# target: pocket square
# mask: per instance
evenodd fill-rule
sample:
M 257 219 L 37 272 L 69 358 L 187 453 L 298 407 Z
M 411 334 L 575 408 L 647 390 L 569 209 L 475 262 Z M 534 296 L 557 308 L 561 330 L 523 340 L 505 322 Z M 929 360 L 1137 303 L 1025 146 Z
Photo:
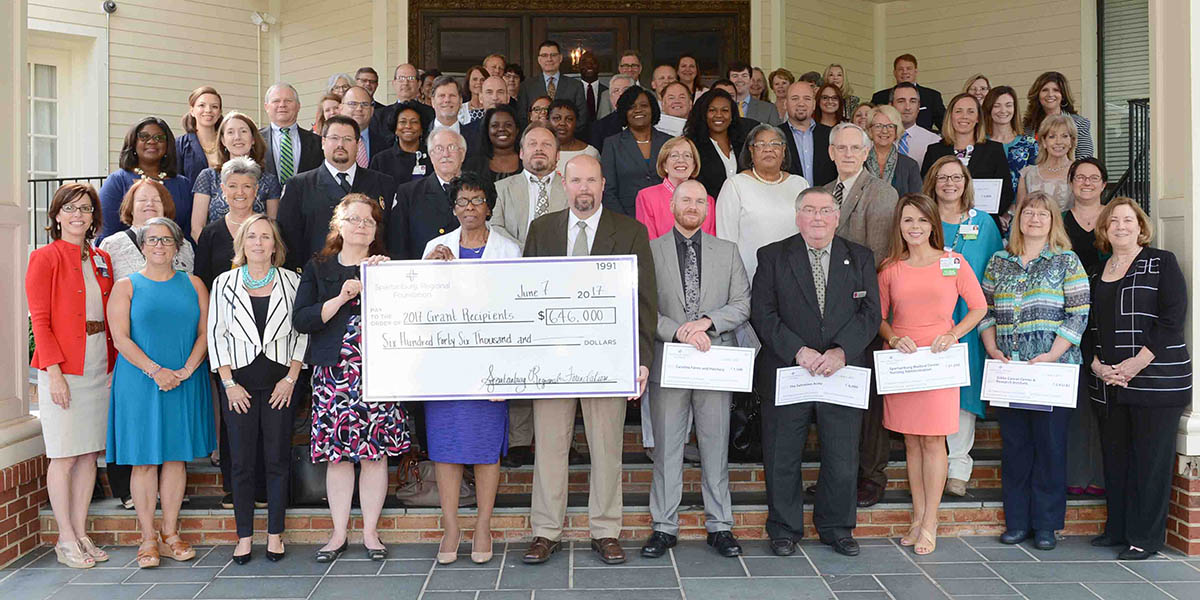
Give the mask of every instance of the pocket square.
M 852 298 L 855 299 L 865 298 L 866 296 L 866 291 L 856 291 L 852 293 Z

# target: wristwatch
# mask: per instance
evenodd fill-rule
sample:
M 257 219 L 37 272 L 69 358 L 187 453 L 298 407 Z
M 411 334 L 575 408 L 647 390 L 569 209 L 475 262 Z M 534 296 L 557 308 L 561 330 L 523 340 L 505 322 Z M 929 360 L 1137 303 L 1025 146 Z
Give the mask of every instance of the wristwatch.
M 294 385 L 296 384 L 296 380 L 289 375 L 286 375 L 283 379 L 289 383 L 290 385 Z
M 238 384 L 232 379 L 226 379 L 221 381 L 222 384 L 225 389 L 230 389 Z

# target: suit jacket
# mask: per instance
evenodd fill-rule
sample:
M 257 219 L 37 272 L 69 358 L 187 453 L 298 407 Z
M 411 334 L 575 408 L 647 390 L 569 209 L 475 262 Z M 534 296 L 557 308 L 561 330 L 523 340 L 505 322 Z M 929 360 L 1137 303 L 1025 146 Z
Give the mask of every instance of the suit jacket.
M 849 191 L 844 193 L 839 222 L 836 234 L 848 240 L 867 247 L 873 252 L 876 266 L 887 256 L 892 230 L 894 214 L 898 200 L 898 194 L 894 188 L 873 175 L 864 168 Z M 837 184 L 836 179 L 821 187 L 832 194 Z
M 608 138 L 604 141 L 601 153 L 601 163 L 605 180 L 603 201 L 606 208 L 631 217 L 635 217 L 637 193 L 642 189 L 661 183 L 662 177 L 657 174 L 657 162 L 659 150 L 672 137 L 651 127 L 651 149 L 649 161 L 643 158 L 637 142 L 632 132 L 628 129 Z
M 794 366 L 796 353 L 805 346 L 821 353 L 833 347 L 843 348 L 847 365 L 870 367 L 868 346 L 877 335 L 882 316 L 874 259 L 869 249 L 836 235 L 829 248 L 830 256 L 825 293 L 825 313 L 820 312 L 813 278 L 810 254 L 800 233 L 783 240 L 766 245 L 757 252 L 758 266 L 752 286 L 751 305 L 751 322 L 762 343 L 762 367 L 770 369 Z
M 750 284 L 736 244 L 716 237 L 699 230 L 692 238 L 700 242 L 700 295 L 698 315 L 712 319 L 713 325 L 708 333 L 714 345 L 736 346 L 734 330 L 748 320 L 750 315 Z M 680 325 L 688 321 L 684 304 L 684 296 L 675 233 L 669 232 L 650 242 L 658 287 L 658 310 L 654 362 L 650 372 L 650 380 L 657 382 L 661 373 L 663 344 L 667 342 L 677 342 L 675 334 Z
M 195 133 L 188 133 L 175 139 L 177 152 L 177 166 L 178 174 L 184 176 L 194 184 L 201 172 L 209 166 L 207 157 L 199 140 Z
M 396 202 L 384 215 L 387 226 L 387 246 L 391 257 L 396 260 L 421 259 L 424 248 L 430 240 L 458 228 L 460 224 L 454 213 L 448 196 L 441 188 L 437 176 L 431 173 L 425 177 L 397 187 Z
M 288 183 L 280 200 L 277 222 L 288 250 L 285 266 L 293 269 L 304 265 L 312 256 L 323 248 L 335 207 L 346 194 L 326 167 L 322 164 L 317 168 L 295 175 Z M 385 209 L 392 203 L 396 189 L 394 181 L 387 175 L 359 167 L 356 172 L 350 193 L 361 193 L 378 200 Z
M 607 210 L 602 210 L 590 253 L 591 256 L 623 255 L 633 254 L 637 256 L 638 272 L 638 344 L 640 365 L 650 367 L 653 361 L 654 337 L 657 328 L 658 306 L 655 268 L 646 228 L 632 218 Z M 567 233 L 569 209 L 546 214 L 531 222 L 524 248 L 524 257 L 568 256 Z
M 809 185 L 820 186 L 836 179 L 837 175 L 836 167 L 829 155 L 828 149 L 829 143 L 829 138 L 832 128 L 814 121 L 813 126 L 813 174 L 807 175 L 803 172 L 798 149 L 789 123 L 786 121 L 778 126 L 788 147 L 789 164 L 784 169 L 790 173 L 802 176 L 809 180 Z
M 917 85 L 921 104 L 916 121 L 917 124 L 931 131 L 939 131 L 945 117 L 945 108 L 941 93 L 931 88 Z M 874 92 L 871 103 L 875 105 L 890 104 L 891 87 Z
M 293 177 L 297 174 L 314 169 L 322 164 L 324 160 L 321 136 L 301 127 L 297 124 L 300 142 L 299 153 L 299 168 L 293 173 Z M 263 167 L 264 171 L 272 173 L 279 177 L 278 167 L 275 160 L 274 151 L 273 128 L 269 125 L 259 130 L 266 142 L 266 150 Z
M 236 269 L 219 274 L 214 281 L 209 298 L 208 339 L 209 365 L 214 373 L 221 366 L 228 366 L 236 370 L 250 365 L 260 353 L 277 364 L 289 366 L 292 360 L 303 361 L 308 343 L 308 336 L 294 331 L 292 317 L 296 294 L 301 278 L 299 274 L 289 270 L 278 270 L 278 278 L 269 297 L 269 306 L 263 336 L 259 335 L 249 293 L 243 284 L 241 270 Z
M 779 116 L 777 108 L 774 104 L 754 98 L 750 98 L 749 105 L 743 116 L 754 120 L 760 123 L 765 123 L 773 125 L 779 125 L 783 123 L 783 119 Z
M 968 169 L 973 179 L 1003 179 L 998 215 L 1006 214 L 1015 199 L 1014 187 L 1011 181 L 1011 170 L 1009 169 L 1007 155 L 1001 143 L 989 140 L 975 145 L 968 163 Z M 926 175 L 932 166 L 939 158 L 955 154 L 951 146 L 943 142 L 928 145 L 921 169 L 922 178 Z
M 30 254 L 25 283 L 31 326 L 35 346 L 30 365 L 42 371 L 57 363 L 64 374 L 84 375 L 87 333 L 86 328 L 86 303 L 85 284 L 80 257 L 80 247 L 60 239 L 35 250 Z M 101 294 L 102 305 L 105 311 L 114 283 L 112 256 L 103 250 L 93 248 L 90 263 Z M 113 346 L 111 331 L 107 326 L 105 332 L 109 373 L 114 366 L 117 354 Z
M 577 78 L 568 76 L 560 71 L 559 73 L 555 99 L 569 100 L 575 104 L 578 116 L 576 127 L 576 136 L 584 132 L 589 122 L 586 107 L 586 96 L 582 82 Z M 528 124 L 528 117 L 529 107 L 536 98 L 547 94 L 544 75 L 540 72 L 528 78 L 520 85 L 517 98 L 518 118 L 522 128 Z
M 531 222 L 528 174 L 523 171 L 517 174 L 507 177 L 496 182 L 497 200 L 490 222 L 492 226 L 504 230 L 508 236 L 524 246 Z M 567 198 L 561 174 L 555 172 L 548 187 L 549 213 L 567 209 Z
M 603 117 L 612 112 L 613 109 L 609 93 L 609 87 L 603 83 L 598 82 L 597 89 L 598 87 L 596 119 Z M 586 84 L 584 92 L 585 106 L 586 111 Z
M 608 114 L 597 120 L 591 123 L 581 138 L 594 147 L 601 149 L 605 140 L 610 137 L 619 133 L 623 130 L 617 113 L 613 112 L 609 112 Z
M 418 162 L 417 154 L 405 152 L 393 140 L 392 145 L 386 150 L 377 154 L 371 158 L 369 166 L 371 170 L 383 173 L 391 177 L 397 186 L 405 184 L 414 179 L 414 169 L 419 164 L 423 166 L 425 174 L 433 174 L 432 164 L 428 155 L 422 146 L 420 153 L 421 157 Z
M 923 180 L 919 166 L 913 158 L 901 153 L 897 158 L 897 163 L 891 184 L 900 196 L 910 193 L 921 193 L 923 185 Z
M 362 312 L 359 298 L 346 303 L 327 321 L 321 319 L 323 303 L 339 294 L 342 286 L 347 279 L 360 277 L 360 268 L 342 267 L 336 257 L 329 257 L 323 260 L 309 259 L 304 266 L 296 292 L 292 315 L 292 324 L 296 332 L 307 335 L 308 339 L 304 362 L 309 366 L 338 364 L 343 338 L 349 318 Z

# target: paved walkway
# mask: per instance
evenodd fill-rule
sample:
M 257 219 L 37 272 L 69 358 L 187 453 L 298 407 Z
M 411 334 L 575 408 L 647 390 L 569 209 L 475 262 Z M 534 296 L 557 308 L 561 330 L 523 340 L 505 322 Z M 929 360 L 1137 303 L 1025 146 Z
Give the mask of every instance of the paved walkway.
M 719 557 L 700 541 L 682 542 L 667 558 L 643 560 L 630 543 L 629 563 L 617 567 L 601 565 L 583 541 L 557 554 L 545 565 L 527 566 L 520 562 L 525 543 L 498 545 L 492 564 L 476 566 L 465 556 L 451 566 L 434 566 L 435 545 L 392 545 L 390 559 L 383 563 L 367 561 L 360 545 L 332 565 L 319 565 L 310 559 L 315 547 L 291 545 L 285 560 L 274 564 L 263 558 L 264 547 L 256 546 L 254 561 L 242 567 L 231 563 L 232 546 L 200 547 L 195 561 L 178 565 L 166 559 L 159 569 L 139 570 L 133 564 L 135 547 L 108 548 L 113 560 L 85 572 L 59 566 L 50 547 L 40 548 L 0 573 L 0 598 L 7 600 L 43 599 L 284 598 L 315 599 L 332 598 L 454 600 L 668 599 L 713 600 L 835 599 L 840 600 L 928 600 L 952 597 L 979 600 L 998 598 L 1039 600 L 1200 599 L 1200 562 L 1172 553 L 1142 562 L 1116 562 L 1115 551 L 1090 547 L 1085 537 L 1066 538 L 1053 553 L 1000 545 L 994 537 L 942 537 L 936 553 L 921 558 L 889 539 L 863 539 L 862 555 L 854 559 L 842 557 L 819 543 L 805 542 L 795 557 L 776 558 L 760 540 L 744 544 L 748 555 L 735 560 Z

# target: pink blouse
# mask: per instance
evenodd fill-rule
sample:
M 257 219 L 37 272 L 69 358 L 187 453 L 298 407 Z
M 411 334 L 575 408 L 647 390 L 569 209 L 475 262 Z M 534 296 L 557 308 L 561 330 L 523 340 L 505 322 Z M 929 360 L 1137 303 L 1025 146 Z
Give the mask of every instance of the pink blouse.
M 661 184 L 641 189 L 636 198 L 636 219 L 646 226 L 650 239 L 654 239 L 670 231 L 675 226 L 675 220 L 670 208 L 669 203 L 676 187 L 665 178 Z M 701 227 L 702 231 L 715 236 L 715 201 L 712 195 L 707 195 L 708 209 L 707 215 Z

